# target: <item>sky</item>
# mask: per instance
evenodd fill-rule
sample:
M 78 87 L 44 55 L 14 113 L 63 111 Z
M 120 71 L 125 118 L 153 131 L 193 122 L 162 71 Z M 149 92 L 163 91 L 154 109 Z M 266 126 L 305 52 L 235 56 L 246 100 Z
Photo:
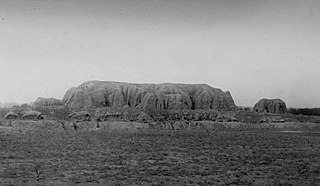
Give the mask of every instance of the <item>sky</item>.
M 169 82 L 174 83 L 207 84 L 225 91 L 229 90 L 237 106 L 253 106 L 260 98 L 282 98 L 289 107 L 320 107 L 320 1 L 316 0 L 220 0 L 113 0 L 94 0 L 90 1 L 74 0 L 0 0 L 0 102 L 32 102 L 38 97 L 54 97 L 62 99 L 68 89 L 90 80 L 119 81 L 137 83 L 160 83 Z

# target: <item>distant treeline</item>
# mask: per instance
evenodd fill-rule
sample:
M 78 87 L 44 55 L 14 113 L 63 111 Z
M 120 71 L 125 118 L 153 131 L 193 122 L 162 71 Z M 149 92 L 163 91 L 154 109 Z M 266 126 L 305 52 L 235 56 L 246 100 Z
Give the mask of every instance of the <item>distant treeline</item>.
M 300 115 L 298 114 L 305 115 L 311 115 L 320 116 L 320 108 L 296 108 L 298 109 L 294 108 L 290 108 L 289 110 L 288 108 L 289 113 L 296 115 Z

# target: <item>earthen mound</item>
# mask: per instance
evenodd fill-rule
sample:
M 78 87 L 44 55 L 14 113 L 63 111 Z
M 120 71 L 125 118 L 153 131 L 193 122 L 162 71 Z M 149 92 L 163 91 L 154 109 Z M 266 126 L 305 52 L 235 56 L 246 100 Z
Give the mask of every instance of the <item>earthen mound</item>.
M 29 110 L 30 111 L 26 111 L 22 116 L 22 119 L 25 120 L 40 120 L 45 119 L 42 113 L 40 112 Z
M 46 107 L 59 106 L 63 106 L 63 101 L 55 98 L 46 98 L 38 97 L 34 103 L 33 102 L 33 107 Z
M 4 117 L 4 119 L 10 120 L 19 119 L 19 115 L 11 111 L 7 113 Z
M 140 84 L 116 82 L 104 81 L 90 81 L 84 83 L 77 87 L 72 88 L 68 90 L 63 99 L 65 106 L 71 109 L 106 107 L 117 108 L 121 107 L 128 108 L 135 108 L 147 110 L 160 110 L 183 109 L 210 109 L 233 110 L 238 109 L 229 91 L 224 92 L 220 89 L 214 88 L 204 84 L 174 84 L 170 83 L 158 84 Z
M 265 99 L 262 99 L 254 105 L 253 111 L 256 112 L 276 113 L 286 113 L 287 111 L 286 105 L 284 101 L 280 99 L 269 99 L 263 98 Z

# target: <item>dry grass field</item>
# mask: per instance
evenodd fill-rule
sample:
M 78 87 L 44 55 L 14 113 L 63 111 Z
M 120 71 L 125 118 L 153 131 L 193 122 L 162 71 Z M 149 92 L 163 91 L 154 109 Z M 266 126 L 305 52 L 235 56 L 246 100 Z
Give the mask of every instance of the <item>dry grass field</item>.
M 210 131 L 206 130 L 190 131 L 178 131 L 145 129 L 132 131 L 127 130 L 109 131 L 98 130 L 84 131 L 64 131 L 46 132 L 42 131 L 22 133 L 0 133 L 0 185 L 316 185 L 320 183 L 320 135 L 317 131 L 297 132 L 280 132 L 276 130 L 265 130 L 259 129 Z

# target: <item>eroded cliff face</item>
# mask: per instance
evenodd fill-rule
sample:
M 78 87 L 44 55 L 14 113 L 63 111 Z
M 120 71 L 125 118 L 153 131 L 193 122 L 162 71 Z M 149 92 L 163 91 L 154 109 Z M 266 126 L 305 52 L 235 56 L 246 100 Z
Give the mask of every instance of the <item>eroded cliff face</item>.
M 229 91 L 225 92 L 219 89 L 203 84 L 174 84 L 170 83 L 158 84 L 139 84 L 118 82 L 102 81 L 90 81 L 84 83 L 77 87 L 72 88 L 68 90 L 63 99 L 65 106 L 72 109 L 77 108 L 108 107 L 126 107 L 150 110 L 182 109 L 210 109 L 233 110 L 237 108 Z

